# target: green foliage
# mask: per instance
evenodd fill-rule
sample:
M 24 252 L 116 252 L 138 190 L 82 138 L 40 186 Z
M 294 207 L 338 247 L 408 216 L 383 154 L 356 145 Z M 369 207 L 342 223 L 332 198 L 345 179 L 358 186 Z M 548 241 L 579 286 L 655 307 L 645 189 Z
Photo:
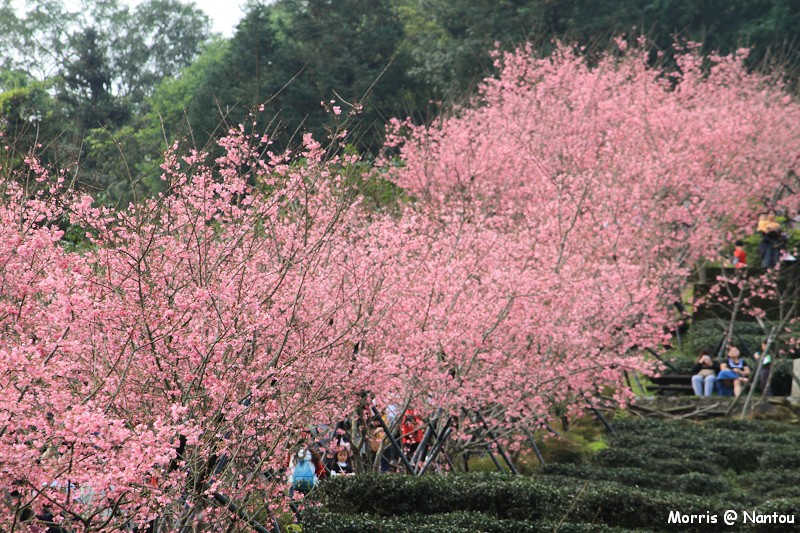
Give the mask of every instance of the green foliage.
M 794 446 L 772 446 L 762 451 L 760 455 L 759 460 L 760 467 L 767 470 L 774 469 L 783 468 L 795 470 L 800 469 L 800 451 Z
M 80 160 L 82 186 L 104 193 L 105 202 L 127 202 L 132 194 L 151 194 L 159 190 L 158 167 L 161 152 L 176 139 L 185 138 L 195 147 L 205 147 L 229 128 L 248 121 L 251 109 L 265 103 L 266 130 L 281 148 L 299 141 L 302 131 L 312 131 L 319 140 L 347 129 L 347 142 L 373 154 L 381 147 L 383 125 L 390 116 L 410 116 L 419 122 L 431 121 L 453 102 L 462 103 L 494 68 L 490 51 L 497 44 L 505 51 L 529 40 L 540 54 L 549 53 L 555 38 L 585 46 L 588 55 L 606 48 L 613 36 L 647 34 L 658 50 L 669 51 L 674 39 L 703 41 L 704 51 L 730 52 L 741 46 L 754 46 L 751 64 L 786 62 L 790 79 L 797 79 L 800 67 L 795 39 L 800 27 L 800 4 L 791 0 L 716 0 L 699 4 L 691 0 L 409 0 L 364 2 L 360 0 L 251 2 L 233 37 L 208 44 L 209 21 L 199 8 L 178 0 L 147 0 L 132 8 L 118 0 L 67 4 L 62 0 L 33 0 L 18 12 L 7 0 L 0 4 L 0 80 L 23 73 L 27 85 L 4 86 L 0 122 L 14 145 L 11 162 L 17 161 L 38 142 L 44 145 L 46 161 L 63 166 Z M 393 203 L 402 194 L 378 179 L 365 181 L 362 191 L 379 206 Z M 746 240 L 750 265 L 757 264 L 757 237 Z M 319 102 L 342 107 L 342 116 L 331 117 Z M 363 113 L 350 117 L 351 104 L 363 104 Z M 789 244 L 800 243 L 800 233 L 794 233 Z
M 616 423 L 620 433 L 611 439 L 612 448 L 598 454 L 595 464 L 613 467 L 638 466 L 631 463 L 637 461 L 639 469 L 672 474 L 687 474 L 693 472 L 721 475 L 728 470 L 739 474 L 762 470 L 778 469 L 781 465 L 791 468 L 800 468 L 800 456 L 796 450 L 796 443 L 800 436 L 800 428 L 775 422 L 764 422 L 744 420 L 721 419 L 706 422 L 701 426 L 696 423 L 675 421 L 670 423 L 632 420 Z
M 138 5 L 127 22 L 129 30 L 116 35 L 112 47 L 115 59 L 113 73 L 119 80 L 123 94 L 138 108 L 146 96 L 150 95 L 161 81 L 178 77 L 180 71 L 196 61 L 210 33 L 210 21 L 205 13 L 192 3 L 175 0 L 146 0 Z
M 720 418 L 707 421 L 703 425 L 703 427 L 732 432 L 727 437 L 755 439 L 765 443 L 786 444 L 790 444 L 800 437 L 800 429 L 796 426 L 774 421 L 758 421 L 746 420 L 735 418 Z
M 60 0 L 35 0 L 26 4 L 25 11 L 16 11 L 4 5 L 0 19 L 0 50 L 4 51 L 4 70 L 0 71 L 0 126 L 10 147 L 4 168 L 17 168 L 24 157 L 35 152 L 42 161 L 56 168 L 81 167 L 75 173 L 78 187 L 92 191 L 104 203 L 127 203 L 134 194 L 151 194 L 157 190 L 151 175 L 166 147 L 165 128 L 152 126 L 152 117 L 142 121 L 142 114 L 150 105 L 146 100 L 160 81 L 176 76 L 195 59 L 209 31 L 209 20 L 197 7 L 175 0 L 146 0 L 133 9 L 118 1 L 67 3 Z M 169 143 L 177 136 L 171 130 Z
M 533 42 L 540 52 L 547 53 L 555 39 L 585 47 L 590 54 L 606 48 L 612 38 L 623 35 L 635 38 L 644 33 L 656 49 L 668 54 L 660 61 L 668 61 L 673 43 L 692 41 L 702 43 L 704 52 L 719 51 L 729 54 L 741 47 L 753 47 L 749 60 L 754 67 L 763 67 L 768 64 L 784 65 L 794 80 L 800 75 L 800 55 L 795 37 L 800 29 L 800 6 L 791 0 L 714 0 L 703 2 L 687 0 L 507 0 L 500 2 L 465 0 L 403 0 L 402 5 L 406 23 L 406 45 L 415 59 L 411 73 L 428 86 L 436 99 L 457 100 L 469 91 L 478 81 L 491 72 L 492 61 L 488 52 L 498 42 L 503 50 L 526 41 Z
M 674 531 L 666 516 L 671 509 L 687 514 L 720 514 L 727 509 L 756 509 L 758 513 L 797 512 L 800 465 L 796 449 L 800 428 L 787 424 L 726 419 L 704 423 L 627 418 L 615 420 L 617 432 L 609 438 L 609 448 L 598 453 L 590 462 L 579 464 L 548 464 L 531 477 L 492 473 L 459 474 L 423 477 L 372 475 L 332 479 L 321 484 L 316 495 L 321 506 L 305 512 L 307 531 L 551 531 L 562 521 L 563 531 L 608 531 L 620 530 Z M 708 531 L 708 524 L 681 525 L 681 531 Z M 772 526 L 757 525 L 754 531 L 773 531 Z
M 321 484 L 316 494 L 329 510 L 349 514 L 368 513 L 387 516 L 413 513 L 434 514 L 444 511 L 468 511 L 488 513 L 503 518 L 514 518 L 535 519 L 543 517 L 546 506 L 556 501 L 557 491 L 553 492 L 554 487 L 530 484 L 529 479 L 484 473 L 467 475 L 433 476 L 419 478 L 371 474 L 354 478 L 336 478 Z
M 537 40 L 541 23 L 539 18 L 542 6 L 526 0 L 507 0 L 500 2 L 485 0 L 404 0 L 403 4 L 406 17 L 406 47 L 411 53 L 414 60 L 410 73 L 421 84 L 428 87 L 434 100 L 459 101 L 472 91 L 479 81 L 491 72 L 493 61 L 489 53 L 497 41 L 505 50 L 531 39 Z M 417 27 L 424 27 L 426 31 L 418 31 Z
M 740 484 L 750 493 L 764 497 L 780 498 L 790 495 L 794 497 L 800 497 L 800 470 L 796 469 L 790 470 L 781 466 L 774 469 L 767 469 L 763 468 L 739 477 Z
M 753 509 L 753 513 L 759 515 L 771 515 L 776 512 L 779 515 L 794 515 L 796 523 L 800 514 L 800 498 L 796 497 L 772 499 L 763 502 Z M 756 531 L 765 533 L 778 532 L 785 532 L 795 529 L 796 525 L 790 526 L 779 524 L 751 524 L 747 531 Z
M 572 463 L 576 464 L 588 462 L 597 452 L 607 448 L 605 437 L 601 429 L 592 418 L 585 417 L 574 421 L 567 430 L 556 423 L 560 435 L 554 435 L 545 431 L 540 431 L 536 438 L 537 445 L 546 463 Z
M 602 524 L 595 524 L 560 522 L 551 520 L 529 521 L 502 519 L 476 512 L 453 512 L 436 515 L 422 515 L 416 514 L 377 518 L 371 515 L 344 515 L 327 512 L 321 509 L 311 509 L 304 514 L 305 523 L 303 531 L 307 533 L 326 533 L 330 532 L 367 533 L 379 532 L 404 533 L 473 533 L 477 531 L 488 533 L 537 533 L 543 531 L 558 531 L 562 533 L 612 533 L 632 530 L 606 526 Z
M 719 475 L 694 472 L 675 475 L 658 475 L 652 470 L 631 467 L 605 468 L 592 465 L 552 464 L 543 468 L 542 473 L 551 476 L 560 476 L 577 479 L 588 480 L 609 481 L 618 483 L 622 485 L 690 494 L 700 496 L 711 494 L 725 494 L 731 492 L 732 488 L 728 480 Z
M 316 494 L 326 511 L 350 517 L 368 514 L 374 517 L 392 517 L 418 514 L 427 515 L 460 511 L 488 515 L 501 520 L 532 522 L 543 520 L 556 521 L 563 518 L 570 522 L 590 524 L 598 523 L 628 528 L 644 528 L 663 529 L 666 524 L 664 509 L 679 509 L 687 513 L 705 513 L 713 503 L 707 499 L 658 491 L 644 492 L 637 488 L 604 481 L 587 482 L 558 477 L 544 477 L 530 478 L 497 474 L 481 474 L 437 476 L 417 478 L 405 476 L 390 476 L 373 474 L 351 478 L 337 478 L 321 484 Z
M 140 3 L 133 11 L 123 2 L 117 0 L 72 2 L 68 4 L 61 0 L 33 0 L 26 2 L 23 13 L 4 7 L 0 23 L 0 47 L 5 53 L 5 68 L 23 70 L 32 78 L 40 80 L 66 78 L 82 78 L 75 89 L 82 93 L 84 83 L 104 81 L 104 88 L 98 85 L 90 89 L 96 95 L 103 91 L 110 91 L 138 106 L 145 95 L 150 93 L 158 81 L 173 75 L 196 59 L 200 44 L 208 37 L 209 19 L 197 6 L 173 0 L 147 0 Z
M 387 0 L 372 2 L 367 10 L 359 0 L 344 0 L 336 2 L 284 0 L 273 4 L 252 4 L 225 49 L 221 61 L 206 64 L 200 83 L 190 89 L 191 102 L 186 111 L 197 143 L 202 146 L 209 140 L 230 127 L 247 121 L 248 112 L 262 104 L 270 122 L 270 133 L 279 148 L 300 140 L 298 132 L 309 131 L 320 141 L 348 129 L 348 141 L 363 149 L 368 146 L 377 152 L 383 124 L 390 117 L 405 114 L 405 101 L 410 89 L 406 76 L 406 55 L 399 48 L 403 30 L 392 3 Z M 364 108 L 356 121 L 349 120 L 356 104 Z M 341 115 L 330 115 L 326 109 L 341 108 Z

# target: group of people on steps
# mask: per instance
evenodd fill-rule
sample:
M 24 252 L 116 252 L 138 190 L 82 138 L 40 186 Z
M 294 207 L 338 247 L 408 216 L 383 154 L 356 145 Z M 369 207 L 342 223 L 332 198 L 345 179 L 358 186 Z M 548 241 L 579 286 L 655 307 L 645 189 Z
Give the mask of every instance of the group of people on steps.
M 750 384 L 751 374 L 751 369 L 748 363 L 741 355 L 740 349 L 732 345 L 727 348 L 726 358 L 721 362 L 712 352 L 705 350 L 701 352 L 690 372 L 692 376 L 691 381 L 694 393 L 698 396 L 711 396 L 715 394 L 739 396 L 746 385 Z M 758 378 L 760 388 L 770 394 L 769 388 L 769 378 L 771 363 L 771 357 L 767 352 L 767 341 L 761 343 L 761 350 L 753 354 L 757 365 L 763 355 L 764 359 Z

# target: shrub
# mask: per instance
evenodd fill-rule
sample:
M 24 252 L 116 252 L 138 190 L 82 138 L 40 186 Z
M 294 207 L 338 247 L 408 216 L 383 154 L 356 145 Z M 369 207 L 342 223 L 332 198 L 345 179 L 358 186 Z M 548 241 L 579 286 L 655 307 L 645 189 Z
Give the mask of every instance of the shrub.
M 795 496 L 800 492 L 800 470 L 789 470 L 782 468 L 775 469 L 763 469 L 741 476 L 740 483 L 751 493 L 756 496 L 760 496 L 785 497 L 790 495 Z
M 688 473 L 676 476 L 671 479 L 667 488 L 662 484 L 663 489 L 681 493 L 685 493 L 700 496 L 713 495 L 717 496 L 731 492 L 731 487 L 729 482 L 724 478 L 720 476 L 702 474 L 695 472 Z
M 398 475 L 394 476 L 371 474 L 349 478 L 335 478 L 320 484 L 316 496 L 330 511 L 349 514 L 367 513 L 387 516 L 413 513 L 426 514 L 454 511 L 472 511 L 488 513 L 500 517 L 522 517 L 526 519 L 537 519 L 543 517 L 544 513 L 560 496 L 559 488 L 546 483 L 532 483 L 530 478 L 497 474 L 478 473 L 474 474 L 454 474 L 446 476 L 431 476 L 418 478 Z
M 582 463 L 589 459 L 593 453 L 587 440 L 579 435 L 570 435 L 570 438 L 553 437 L 542 440 L 540 444 L 540 450 L 546 463 Z
M 589 465 L 548 465 L 541 470 L 545 475 L 570 477 L 577 479 L 611 481 L 631 487 L 636 487 L 679 492 L 701 496 L 711 494 L 723 494 L 728 493 L 732 490 L 729 482 L 721 476 L 702 474 L 694 472 L 676 475 L 660 475 L 643 469 L 627 467 L 609 468 L 600 468 Z
M 792 426 L 785 423 L 770 421 L 762 421 L 744 420 L 736 418 L 720 418 L 707 421 L 702 425 L 707 428 L 714 428 L 734 431 L 738 433 L 744 433 L 754 435 L 759 435 L 770 434 L 774 435 L 793 434 L 800 436 L 800 431 L 796 426 Z
M 559 511 L 566 514 L 568 520 L 575 522 L 592 522 L 597 521 L 621 527 L 632 528 L 647 528 L 655 530 L 670 529 L 667 519 L 670 510 L 679 510 L 684 513 L 693 514 L 703 514 L 723 505 L 709 498 L 654 491 L 648 491 L 607 482 L 594 482 L 589 486 L 574 495 L 574 499 L 561 502 L 563 506 Z
M 613 447 L 598 452 L 590 463 L 551 463 L 538 469 L 539 475 L 527 477 L 493 473 L 456 474 L 418 478 L 403 476 L 369 475 L 328 480 L 321 484 L 316 495 L 323 504 L 317 524 L 306 531 L 422 531 L 436 533 L 443 531 L 525 532 L 558 530 L 562 532 L 618 531 L 622 528 L 639 528 L 650 531 L 670 531 L 676 526 L 667 522 L 670 511 L 701 515 L 711 512 L 721 516 L 726 509 L 756 510 L 760 513 L 794 512 L 800 500 L 800 450 L 795 450 L 800 431 L 789 425 L 770 422 L 721 420 L 704 423 L 642 419 L 615 420 L 618 432 L 608 437 Z M 748 531 L 789 531 L 783 525 L 755 524 Z M 710 531 L 707 524 L 681 524 L 681 531 Z M 759 504 L 766 497 L 775 498 Z
M 676 457 L 660 458 L 656 455 L 649 455 L 652 450 L 644 449 L 629 450 L 610 448 L 598 453 L 593 462 L 597 465 L 611 468 L 630 467 L 637 468 L 661 475 L 676 475 L 692 473 L 697 473 L 710 475 L 719 474 L 724 470 L 721 466 L 702 459 L 681 458 L 677 452 Z
M 647 464 L 646 458 L 635 452 L 630 450 L 614 448 L 609 448 L 598 452 L 593 461 L 596 464 L 607 467 L 625 467 L 646 468 Z
M 666 527 L 666 515 L 670 509 L 699 514 L 707 511 L 714 499 L 657 491 L 646 491 L 612 482 L 600 481 L 584 482 L 557 477 L 527 478 L 516 476 L 478 474 L 418 477 L 368 475 L 351 478 L 337 478 L 321 484 L 317 495 L 327 511 L 347 515 L 369 514 L 374 516 L 389 517 L 412 515 L 428 515 L 459 512 L 479 513 L 499 519 L 525 522 L 563 519 L 575 524 L 600 522 L 621 527 L 659 529 Z
M 330 513 L 319 508 L 307 513 L 303 528 L 304 533 L 338 533 L 344 531 L 355 533 L 389 532 L 394 533 L 473 533 L 477 531 L 485 533 L 537 533 L 543 531 L 557 531 L 561 533 L 629 533 L 633 530 L 607 526 L 603 524 L 559 522 L 550 520 L 542 521 L 526 521 L 501 519 L 475 512 L 458 512 L 433 515 L 423 515 L 419 514 L 377 518 L 373 516 L 361 514 L 355 515 L 345 515 Z
M 759 505 L 752 510 L 753 513 L 759 515 L 771 515 L 776 512 L 779 515 L 792 515 L 794 518 L 794 525 L 776 524 L 748 524 L 747 530 L 766 533 L 777 532 L 784 532 L 796 530 L 800 521 L 800 498 L 779 498 L 781 499 L 768 500 Z
M 760 467 L 764 469 L 800 469 L 800 451 L 794 447 L 782 446 L 776 446 L 765 449 L 759 459 Z

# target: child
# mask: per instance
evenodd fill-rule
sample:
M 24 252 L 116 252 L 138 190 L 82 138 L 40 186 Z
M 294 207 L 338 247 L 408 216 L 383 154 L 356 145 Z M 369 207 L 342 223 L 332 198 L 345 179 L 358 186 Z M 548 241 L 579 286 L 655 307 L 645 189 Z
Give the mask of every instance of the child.
M 734 268 L 745 268 L 747 265 L 747 259 L 746 252 L 744 249 L 744 242 L 741 240 L 737 240 L 735 243 L 735 248 L 733 254 L 733 264 Z
M 354 474 L 352 467 L 349 463 L 349 450 L 345 447 L 341 447 L 336 454 L 336 461 L 331 464 L 330 468 L 331 476 Z

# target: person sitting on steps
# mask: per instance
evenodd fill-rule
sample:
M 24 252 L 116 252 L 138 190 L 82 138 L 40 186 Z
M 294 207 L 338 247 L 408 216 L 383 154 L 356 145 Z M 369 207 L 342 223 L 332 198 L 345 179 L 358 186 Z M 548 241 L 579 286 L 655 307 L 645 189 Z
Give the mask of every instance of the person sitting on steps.
M 715 387 L 717 374 L 720 372 L 720 363 L 710 354 L 708 350 L 702 350 L 699 356 L 691 370 L 692 375 L 691 382 L 695 395 L 700 396 L 712 396 Z
M 721 364 L 721 370 L 717 378 L 719 381 L 731 380 L 733 389 L 734 396 L 738 397 L 741 393 L 743 386 L 749 382 L 750 370 L 749 366 L 745 360 L 741 358 L 739 349 L 734 346 L 728 347 L 728 356 L 725 362 Z

